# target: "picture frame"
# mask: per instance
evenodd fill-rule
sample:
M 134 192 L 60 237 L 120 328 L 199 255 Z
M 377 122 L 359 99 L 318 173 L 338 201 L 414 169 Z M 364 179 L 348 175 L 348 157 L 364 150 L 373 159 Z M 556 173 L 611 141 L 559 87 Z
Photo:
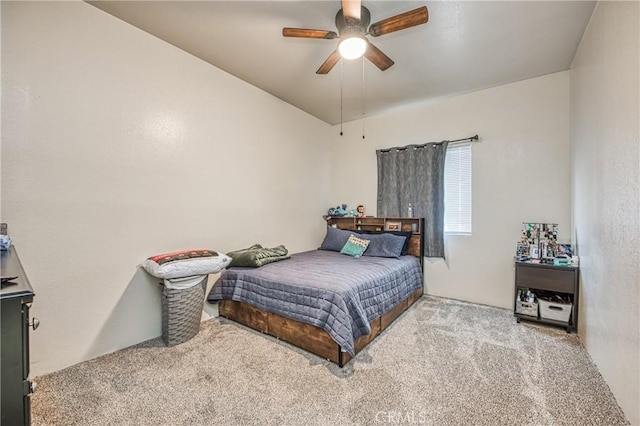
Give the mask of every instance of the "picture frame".
M 384 229 L 387 231 L 399 231 L 401 230 L 402 222 L 400 221 L 386 221 L 385 224 Z
M 516 245 L 516 257 L 519 258 L 529 257 L 530 251 L 530 246 L 528 243 L 522 242 L 518 242 Z
M 574 253 L 573 252 L 573 246 L 570 244 L 558 244 L 557 247 L 556 256 L 559 255 L 564 255 L 570 257 L 572 257 Z

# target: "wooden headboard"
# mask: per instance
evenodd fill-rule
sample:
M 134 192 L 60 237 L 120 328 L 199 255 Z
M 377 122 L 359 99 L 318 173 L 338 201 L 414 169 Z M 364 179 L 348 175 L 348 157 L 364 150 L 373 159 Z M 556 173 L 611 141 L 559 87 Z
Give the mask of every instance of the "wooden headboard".
M 413 232 L 409 244 L 408 253 L 419 258 L 422 265 L 424 254 L 424 218 L 379 217 L 327 217 L 326 219 L 328 226 L 334 226 L 340 229 L 351 230 L 356 232 L 359 230 L 382 231 L 394 231 Z

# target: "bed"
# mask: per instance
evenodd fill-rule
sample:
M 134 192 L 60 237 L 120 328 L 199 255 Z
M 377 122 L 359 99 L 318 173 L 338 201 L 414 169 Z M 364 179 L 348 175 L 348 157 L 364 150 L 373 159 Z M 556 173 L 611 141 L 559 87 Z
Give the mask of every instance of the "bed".
M 220 315 L 251 328 L 276 337 L 331 361 L 342 367 L 394 321 L 403 312 L 423 295 L 422 251 L 422 233 L 418 232 L 411 236 L 409 254 L 396 258 L 363 256 L 354 258 L 335 251 L 317 250 L 294 254 L 289 259 L 265 265 L 259 268 L 229 268 L 215 283 L 207 298 L 210 303 L 219 302 Z

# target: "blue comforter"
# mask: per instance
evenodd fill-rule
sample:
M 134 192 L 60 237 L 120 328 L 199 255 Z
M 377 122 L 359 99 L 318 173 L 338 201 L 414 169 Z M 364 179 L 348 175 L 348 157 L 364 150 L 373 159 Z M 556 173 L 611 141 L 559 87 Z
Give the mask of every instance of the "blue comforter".
M 403 256 L 399 258 L 363 257 L 355 258 L 331 251 L 316 250 L 292 255 L 290 259 L 280 261 L 257 268 L 232 268 L 224 272 L 214 285 L 207 298 L 210 302 L 228 299 L 245 303 L 263 310 L 279 314 L 298 321 L 311 324 L 326 330 L 341 347 L 353 356 L 355 339 L 371 332 L 369 322 L 387 312 L 411 294 L 423 286 L 422 270 L 418 258 L 411 256 Z

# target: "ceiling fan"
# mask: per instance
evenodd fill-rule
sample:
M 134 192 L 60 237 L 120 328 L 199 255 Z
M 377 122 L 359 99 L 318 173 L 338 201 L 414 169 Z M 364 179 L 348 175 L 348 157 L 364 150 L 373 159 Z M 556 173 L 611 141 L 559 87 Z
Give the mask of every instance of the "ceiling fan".
M 328 74 L 341 58 L 354 59 L 363 55 L 383 72 L 394 64 L 392 60 L 365 37 L 368 35 L 376 37 L 425 23 L 428 21 L 428 11 L 426 6 L 421 7 L 377 22 L 369 25 L 371 18 L 369 10 L 361 4 L 361 0 L 342 0 L 342 8 L 336 13 L 335 22 L 338 32 L 325 30 L 298 28 L 283 28 L 283 37 L 291 37 L 325 39 L 341 39 L 336 50 L 334 50 L 316 72 L 318 74 Z

